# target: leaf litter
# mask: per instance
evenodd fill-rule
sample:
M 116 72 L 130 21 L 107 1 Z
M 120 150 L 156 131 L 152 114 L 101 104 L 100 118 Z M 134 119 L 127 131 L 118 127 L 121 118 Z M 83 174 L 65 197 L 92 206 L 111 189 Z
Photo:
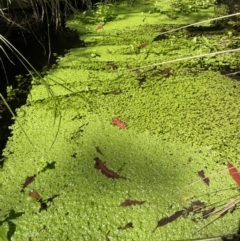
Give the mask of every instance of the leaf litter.
M 217 216 L 212 220 L 205 225 L 200 229 L 197 232 L 201 231 L 204 228 L 209 225 L 217 219 L 223 216 L 227 213 L 233 212 L 235 210 L 236 206 L 240 201 L 240 197 L 234 200 L 227 203 L 221 207 L 217 209 L 213 206 L 206 206 L 204 202 L 200 201 L 201 200 L 192 201 L 189 207 L 183 209 L 176 212 L 169 216 L 164 217 L 158 221 L 157 225 L 153 231 L 154 233 L 156 229 L 166 225 L 176 220 L 182 216 L 186 218 L 191 212 L 193 215 L 201 213 L 201 217 L 193 218 L 192 217 L 192 221 L 197 221 L 201 220 L 206 219 L 212 215 L 216 214 Z M 121 176 L 116 172 L 108 168 L 105 164 L 99 157 L 94 158 L 95 162 L 95 168 L 102 171 L 100 172 L 109 178 L 121 178 L 126 179 L 126 177 Z M 240 182 L 240 174 L 236 168 L 229 162 L 227 166 L 230 174 L 237 183 Z M 121 203 L 120 202 L 120 207 L 126 207 L 130 206 L 141 205 L 147 201 L 143 201 L 127 199 Z M 203 169 L 197 173 L 205 184 L 209 186 L 210 182 L 209 178 L 205 176 Z M 119 230 L 125 230 L 123 229 L 133 228 L 132 222 L 128 222 L 124 227 L 118 227 Z M 192 194 L 181 198 L 182 201 L 187 201 L 196 197 Z M 100 154 L 103 155 L 99 147 L 96 147 L 96 151 Z M 111 240 L 108 238 L 109 231 L 106 236 L 107 241 Z M 125 162 L 119 170 L 120 171 L 126 163 Z
M 205 219 L 209 217 L 209 215 L 213 212 L 215 208 L 211 206 L 212 207 L 206 207 L 205 203 L 199 200 L 195 200 L 197 201 L 192 201 L 189 207 L 183 209 L 175 212 L 175 213 L 169 216 L 164 217 L 158 221 L 158 223 L 153 232 L 158 228 L 166 225 L 176 220 L 181 217 L 181 216 L 186 217 L 191 213 L 194 215 L 200 213 L 202 213 L 202 217 L 201 219 Z M 192 219 L 192 221 L 198 221 L 199 219 Z

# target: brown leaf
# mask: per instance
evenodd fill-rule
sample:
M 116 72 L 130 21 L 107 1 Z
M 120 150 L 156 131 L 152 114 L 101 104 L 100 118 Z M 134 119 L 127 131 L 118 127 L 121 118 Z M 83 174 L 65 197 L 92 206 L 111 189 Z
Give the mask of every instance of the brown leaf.
M 143 43 L 137 46 L 138 49 L 141 49 L 147 46 L 149 44 L 146 42 Z
M 125 129 L 127 127 L 125 123 L 120 119 L 117 117 L 113 117 L 112 119 L 112 123 L 117 126 L 121 129 Z
M 37 200 L 38 202 L 41 198 L 41 197 L 38 193 L 34 191 L 30 191 L 28 195 L 33 198 Z
M 119 178 L 126 179 L 125 177 L 121 176 L 117 173 L 106 167 L 104 163 L 97 157 L 95 158 L 94 159 L 96 163 L 95 164 L 95 168 L 102 171 L 101 172 L 101 173 L 109 178 Z
M 161 227 L 171 222 L 172 222 L 184 214 L 184 210 L 179 210 L 181 211 L 177 211 L 172 215 L 168 217 L 165 217 L 158 221 L 158 223 L 156 227 L 153 231 L 154 231 L 159 227 Z
M 125 201 L 120 204 L 120 206 L 125 207 L 135 205 L 143 205 L 141 204 L 145 203 L 145 201 L 141 201 L 135 200 L 126 199 Z
M 101 24 L 94 30 L 96 31 L 105 29 L 103 27 L 103 24 Z
M 203 170 L 200 171 L 198 171 L 199 178 L 200 177 L 201 177 L 204 183 L 209 186 L 210 182 L 209 178 L 207 176 L 206 178 Z

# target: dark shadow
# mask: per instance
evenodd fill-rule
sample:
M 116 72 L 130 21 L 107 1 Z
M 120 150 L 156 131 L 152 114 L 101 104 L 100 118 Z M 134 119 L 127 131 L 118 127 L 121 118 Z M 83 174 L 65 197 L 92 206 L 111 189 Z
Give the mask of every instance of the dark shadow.
M 11 209 L 8 214 L 9 215 L 6 215 L 4 220 L 2 221 L 0 221 L 0 227 L 3 223 L 7 222 L 8 226 L 7 239 L 10 241 L 16 230 L 16 224 L 11 221 L 20 217 L 25 213 L 23 212 L 15 212 L 15 210 Z
M 235 234 L 231 235 L 233 236 L 229 238 L 227 237 L 222 237 L 222 241 L 240 241 L 240 222 L 239 220 L 239 225 L 238 230 Z
M 48 37 L 47 33 L 42 33 L 40 39 L 38 35 L 25 35 L 19 38 L 17 32 L 13 32 L 9 37 L 11 39 L 16 39 L 19 41 L 13 42 L 14 47 L 18 50 L 37 71 L 41 71 L 44 66 L 48 68 L 55 64 L 58 56 L 62 56 L 67 53 L 68 50 L 75 47 L 84 47 L 84 42 L 80 40 L 78 33 L 68 28 L 64 28 L 60 31 L 52 31 L 49 37 Z M 8 49 L 4 48 L 8 56 L 2 55 L 1 57 L 4 64 L 0 70 L 0 74 L 2 77 L 0 83 L 0 92 L 6 100 L 13 111 L 26 103 L 27 96 L 31 88 L 31 81 L 32 79 L 29 73 L 28 69 L 32 71 L 30 67 L 24 62 L 28 68 L 25 68 L 23 64 L 19 60 L 15 53 Z M 5 147 L 8 138 L 10 134 L 10 130 L 8 128 L 13 122 L 11 114 L 1 99 L 0 100 L 0 167 L 2 167 L 4 163 L 2 153 L 2 151 Z M 11 87 L 11 97 L 7 92 L 7 87 Z M 14 76 L 21 75 L 21 78 L 17 80 Z

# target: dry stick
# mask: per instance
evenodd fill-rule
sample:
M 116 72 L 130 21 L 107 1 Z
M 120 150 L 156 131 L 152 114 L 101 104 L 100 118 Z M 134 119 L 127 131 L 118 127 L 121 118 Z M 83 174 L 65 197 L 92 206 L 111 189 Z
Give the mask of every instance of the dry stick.
M 195 56 L 186 57 L 178 59 L 167 61 L 160 63 L 138 67 L 131 69 L 127 69 L 130 71 L 134 71 L 140 69 L 152 67 L 166 64 L 171 63 L 173 63 L 181 61 L 194 59 L 204 57 L 218 55 L 222 54 L 227 53 L 238 51 L 240 50 L 240 48 L 237 49 L 220 51 L 208 54 L 197 55 Z M 187 25 L 174 29 L 160 33 L 156 36 L 158 36 L 170 33 L 183 29 L 196 25 L 200 24 L 205 23 L 216 20 L 227 18 L 235 16 L 240 15 L 240 13 L 233 13 L 235 14 L 226 15 L 219 17 L 206 20 L 191 24 Z
M 162 32 L 157 35 L 158 36 L 169 33 L 177 31 L 183 29 L 196 25 L 200 24 L 205 23 L 216 20 L 227 18 L 235 16 L 240 15 L 240 13 L 233 13 L 235 14 L 226 15 L 219 17 L 214 18 L 206 20 L 191 24 L 187 25 L 174 29 L 168 31 Z
M 212 53 L 198 55 L 186 57 L 173 60 L 171 60 L 159 63 L 148 65 L 143 66 L 130 69 L 127 70 L 131 71 L 135 71 L 141 68 L 141 69 L 146 68 L 162 65 L 172 63 L 188 60 L 200 58 L 205 57 L 211 56 L 224 54 L 227 53 L 235 52 L 240 51 L 240 48 L 236 48 L 238 49 L 234 49 L 219 51 Z
M 174 197 L 178 195 L 180 193 L 182 193 L 182 191 L 187 189 L 196 184 L 197 183 L 198 183 L 202 182 L 202 178 L 199 179 L 198 177 L 198 180 L 195 181 L 183 187 L 178 191 L 180 192 L 177 192 L 173 195 Z M 211 178 L 222 173 L 226 172 L 228 169 L 229 168 L 226 168 L 222 169 L 218 171 L 215 173 L 209 175 L 204 178 Z M 230 169 L 232 169 L 231 167 Z
M 237 198 L 229 202 L 223 206 L 212 213 L 213 214 L 217 214 L 217 215 L 212 221 L 208 222 L 208 223 L 198 230 L 197 231 L 195 234 L 203 229 L 207 226 L 214 222 L 216 220 L 221 217 L 228 211 L 229 211 L 233 210 L 240 201 L 240 197 L 237 197 Z
M 217 237 L 209 238 L 198 239 L 194 239 L 190 241 L 222 241 L 223 240 L 221 236 Z

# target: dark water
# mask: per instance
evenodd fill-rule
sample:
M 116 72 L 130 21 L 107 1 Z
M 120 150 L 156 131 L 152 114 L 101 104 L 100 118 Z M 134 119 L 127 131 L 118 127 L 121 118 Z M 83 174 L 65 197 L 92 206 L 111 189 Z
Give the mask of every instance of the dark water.
M 78 33 L 67 28 L 64 28 L 60 30 L 52 33 L 49 39 L 46 33 L 42 33 L 41 36 L 35 36 L 32 34 L 26 34 L 22 35 L 19 31 L 14 32 L 9 36 L 9 40 L 14 46 L 37 71 L 41 71 L 44 66 L 51 67 L 56 61 L 56 56 L 63 56 L 70 48 L 84 46 L 84 43 L 79 39 Z M 2 55 L 1 57 L 4 64 L 4 68 L 2 67 L 0 71 L 1 80 L 0 83 L 0 92 L 7 100 L 13 112 L 18 108 L 26 103 L 27 96 L 31 88 L 31 78 L 27 69 L 31 70 L 27 63 L 23 61 L 27 68 L 23 65 L 16 55 L 11 50 L 4 48 L 8 56 L 8 57 Z M 2 151 L 5 147 L 7 140 L 11 133 L 8 128 L 13 122 L 11 113 L 9 111 L 2 101 L 1 99 L 0 102 L 0 166 L 3 167 L 2 155 Z M 13 94 L 11 98 L 7 97 L 7 86 L 11 86 Z M 22 77 L 19 82 L 15 77 L 20 74 Z M 51 49 L 49 49 L 49 40 L 50 42 Z

